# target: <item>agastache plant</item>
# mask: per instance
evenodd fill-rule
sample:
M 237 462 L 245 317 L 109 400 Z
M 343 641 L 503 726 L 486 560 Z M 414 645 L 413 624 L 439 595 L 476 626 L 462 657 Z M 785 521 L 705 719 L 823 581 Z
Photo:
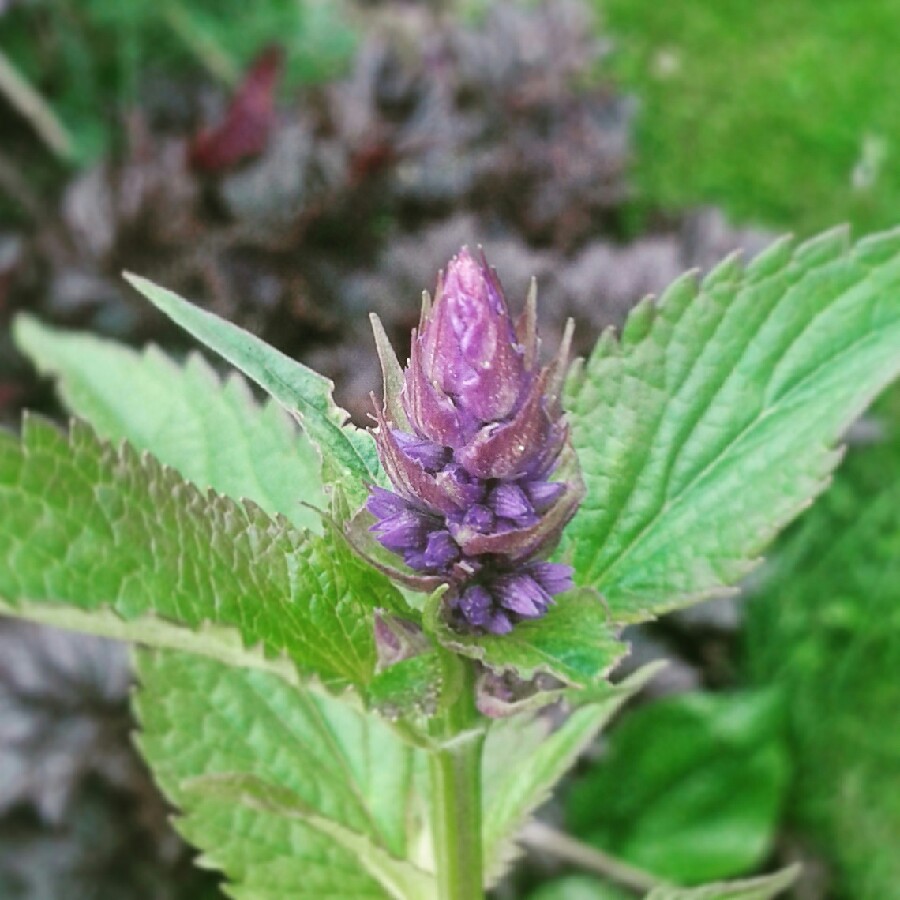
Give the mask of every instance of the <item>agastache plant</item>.
M 225 877 L 231 897 L 477 899 L 512 865 L 529 833 L 529 819 L 613 715 L 654 673 L 646 667 L 621 681 L 622 629 L 720 592 L 750 572 L 769 540 L 825 487 L 843 431 L 900 369 L 900 231 L 851 243 L 839 229 L 802 244 L 780 241 L 747 264 L 731 256 L 701 279 L 691 273 L 632 311 L 620 335 L 604 334 L 587 360 L 568 365 L 570 329 L 555 360 L 541 360 L 534 290 L 515 317 L 485 259 L 463 250 L 449 263 L 412 339 L 408 365 L 402 369 L 377 318 L 374 329 L 386 383 L 373 430 L 356 429 L 333 401 L 330 382 L 240 329 L 139 277 L 128 280 L 166 314 L 236 367 L 273 398 L 260 405 L 237 373 L 223 380 L 198 356 L 176 364 L 151 347 L 145 354 L 90 336 L 53 331 L 24 316 L 15 325 L 17 343 L 57 385 L 75 418 L 67 432 L 29 415 L 19 435 L 0 433 L 0 608 L 10 615 L 135 642 L 139 746 L 178 813 L 177 827 Z M 771 898 L 790 886 L 796 870 L 694 889 L 582 847 L 576 855 L 625 889 L 655 900 Z M 570 715 L 544 715 L 551 702 Z
M 572 587 L 571 566 L 546 560 L 578 506 L 584 490 L 576 470 L 554 481 L 563 449 L 571 450 L 560 395 L 567 366 L 567 340 L 555 362 L 541 368 L 533 292 L 527 309 L 514 325 L 498 278 L 482 256 L 478 261 L 464 248 L 450 263 L 438 286 L 433 309 L 425 302 L 405 372 L 394 422 L 388 407 L 378 411 L 376 439 L 380 460 L 395 491 L 373 486 L 367 509 L 379 520 L 372 528 L 385 548 L 399 554 L 412 570 L 444 579 L 451 587 L 444 601 L 455 628 L 503 635 L 518 621 L 543 617 L 556 595 Z

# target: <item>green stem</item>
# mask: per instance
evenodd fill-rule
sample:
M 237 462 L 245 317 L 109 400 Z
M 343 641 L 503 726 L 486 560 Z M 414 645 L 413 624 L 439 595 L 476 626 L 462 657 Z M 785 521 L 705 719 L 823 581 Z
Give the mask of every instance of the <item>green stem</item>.
M 519 841 L 532 849 L 552 854 L 563 860 L 570 862 L 643 896 L 649 892 L 663 885 L 663 882 L 651 874 L 614 857 L 594 847 L 585 844 L 539 821 L 532 821 L 525 826 L 519 836 Z
M 480 716 L 475 705 L 473 664 L 467 660 L 453 658 L 447 660 L 447 665 L 457 670 L 454 674 L 461 682 L 458 698 L 444 714 L 434 719 L 430 731 L 436 747 L 430 752 L 431 808 L 432 828 L 439 900 L 480 900 L 484 897 L 481 822 L 481 756 L 485 733 L 480 727 Z

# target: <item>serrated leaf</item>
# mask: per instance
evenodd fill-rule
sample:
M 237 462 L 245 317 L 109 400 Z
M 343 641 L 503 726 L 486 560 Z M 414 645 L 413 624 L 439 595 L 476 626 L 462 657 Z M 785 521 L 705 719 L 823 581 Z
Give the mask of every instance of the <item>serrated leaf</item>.
M 681 888 L 664 886 L 654 889 L 645 900 L 772 900 L 793 885 L 800 872 L 800 866 L 792 866 L 772 874 L 740 881 L 724 882 L 693 888 Z
M 224 871 L 232 883 L 227 890 L 232 897 L 261 900 L 289 897 L 317 899 L 324 896 L 417 900 L 434 895 L 427 840 L 423 840 L 428 812 L 420 800 L 426 763 L 423 754 L 405 745 L 386 724 L 339 699 L 288 686 L 264 673 L 229 669 L 211 661 L 179 654 L 141 652 L 136 660 L 141 689 L 134 701 L 142 730 L 137 740 L 168 797 L 180 808 L 179 830 L 205 853 L 201 862 Z
M 361 869 L 374 878 L 390 896 L 409 898 L 425 897 L 434 890 L 434 877 L 402 860 L 395 859 L 366 835 L 356 832 L 329 818 L 319 815 L 292 791 L 251 775 L 234 774 L 200 776 L 183 782 L 182 787 L 186 802 L 196 810 L 208 805 L 221 803 L 263 813 L 284 820 L 301 822 L 355 857 Z
M 596 593 L 590 590 L 576 589 L 555 598 L 555 604 L 542 619 L 519 622 L 509 634 L 501 635 L 460 634 L 444 623 L 441 615 L 442 591 L 429 596 L 423 611 L 423 623 L 429 632 L 448 649 L 480 661 L 493 670 L 515 672 L 520 678 L 528 679 L 539 673 L 548 673 L 571 685 L 582 686 L 597 684 L 627 652 L 627 647 L 618 641 L 610 624 L 608 613 Z
M 147 454 L 140 456 L 126 443 L 117 449 L 99 441 L 86 425 L 74 423 L 69 439 L 53 426 L 26 418 L 21 441 L 9 434 L 0 434 L 0 597 L 17 615 L 41 617 L 52 624 L 52 609 L 59 611 L 59 625 L 69 622 L 74 608 L 83 614 L 79 628 L 89 626 L 89 613 L 99 613 L 101 634 L 112 612 L 123 621 L 123 637 L 139 641 L 169 635 L 179 625 L 179 647 L 205 653 L 216 632 L 207 630 L 193 645 L 189 634 L 208 623 L 237 630 L 246 649 L 261 645 L 268 659 L 288 658 L 302 673 L 314 673 L 330 684 L 365 684 L 376 664 L 371 614 L 374 608 L 405 610 L 402 597 L 386 579 L 357 560 L 342 541 L 330 532 L 323 538 L 295 529 L 286 521 L 272 519 L 257 507 L 201 491 Z M 157 616 L 168 628 L 144 630 L 147 615 Z
M 512 843 L 532 812 L 550 798 L 553 789 L 624 703 L 642 688 L 658 672 L 659 666 L 646 666 L 621 684 L 604 688 L 598 698 L 576 708 L 558 729 L 551 732 L 548 719 L 535 716 L 516 716 L 492 722 L 487 734 L 484 749 L 484 808 L 483 825 L 485 866 L 490 883 L 497 879 L 516 855 Z
M 732 256 L 698 284 L 692 275 L 678 280 L 657 303 L 643 302 L 629 317 L 619 343 L 607 334 L 570 385 L 568 402 L 574 441 L 584 473 L 588 497 L 567 531 L 563 552 L 571 554 L 579 583 L 596 587 L 606 597 L 616 622 L 637 621 L 703 598 L 746 575 L 772 537 L 822 490 L 840 455 L 832 449 L 849 423 L 900 370 L 900 230 L 863 240 L 851 247 L 841 229 L 798 246 L 780 241 L 745 267 Z
M 299 419 L 313 443 L 320 449 L 326 467 L 334 466 L 338 474 L 349 476 L 349 486 L 355 487 L 354 500 L 365 495 L 364 481 L 376 479 L 380 469 L 373 439 L 367 432 L 347 424 L 347 414 L 334 403 L 332 396 L 334 386 L 332 382 L 235 325 L 181 298 L 172 292 L 138 276 L 125 274 L 129 283 L 176 323 L 239 369 Z
M 14 333 L 18 345 L 34 362 L 42 373 L 57 378 L 61 399 L 76 416 L 87 421 L 104 440 L 126 440 L 139 450 L 147 450 L 203 489 L 209 487 L 235 499 L 250 499 L 271 515 L 282 514 L 299 526 L 321 531 L 319 517 L 309 506 L 322 508 L 325 504 L 319 471 L 321 464 L 313 447 L 277 404 L 270 402 L 261 407 L 255 402 L 245 381 L 236 372 L 223 382 L 201 356 L 193 354 L 180 366 L 153 346 L 140 353 L 118 343 L 89 335 L 50 328 L 25 315 L 16 319 Z
M 741 875 L 759 865 L 771 850 L 788 786 L 789 766 L 780 705 L 769 691 L 725 695 L 687 694 L 655 702 L 633 712 L 610 734 L 608 753 L 570 787 L 565 800 L 567 826 L 577 837 L 668 882 L 691 884 Z

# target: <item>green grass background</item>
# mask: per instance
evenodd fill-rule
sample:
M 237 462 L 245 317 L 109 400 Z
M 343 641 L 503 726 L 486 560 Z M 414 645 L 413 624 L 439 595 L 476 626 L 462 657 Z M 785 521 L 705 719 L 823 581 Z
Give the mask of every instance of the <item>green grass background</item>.
M 900 2 L 896 0 L 595 0 L 603 29 L 616 41 L 608 63 L 613 75 L 639 98 L 635 176 L 642 205 L 673 210 L 706 202 L 722 205 L 733 220 L 809 233 L 847 220 L 861 233 L 900 223 Z

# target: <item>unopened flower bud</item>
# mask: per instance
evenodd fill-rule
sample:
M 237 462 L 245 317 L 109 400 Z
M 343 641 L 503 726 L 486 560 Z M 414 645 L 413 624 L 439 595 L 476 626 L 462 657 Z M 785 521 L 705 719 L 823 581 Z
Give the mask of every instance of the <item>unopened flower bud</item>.
M 565 478 L 555 476 L 562 456 L 574 461 L 559 397 L 566 366 L 567 346 L 553 364 L 539 368 L 533 296 L 520 321 L 513 323 L 499 280 L 483 258 L 477 260 L 464 248 L 450 263 L 439 284 L 433 308 L 424 307 L 419 329 L 413 335 L 411 357 L 403 375 L 401 390 L 376 411 L 378 452 L 394 491 L 373 486 L 367 508 L 378 520 L 372 529 L 379 541 L 419 573 L 443 578 L 452 588 L 447 594 L 448 616 L 457 629 L 503 634 L 518 622 L 543 616 L 557 594 L 571 587 L 571 569 L 545 560 L 579 505 L 584 490 L 574 464 Z M 387 409 L 394 409 L 406 422 L 389 421 Z

